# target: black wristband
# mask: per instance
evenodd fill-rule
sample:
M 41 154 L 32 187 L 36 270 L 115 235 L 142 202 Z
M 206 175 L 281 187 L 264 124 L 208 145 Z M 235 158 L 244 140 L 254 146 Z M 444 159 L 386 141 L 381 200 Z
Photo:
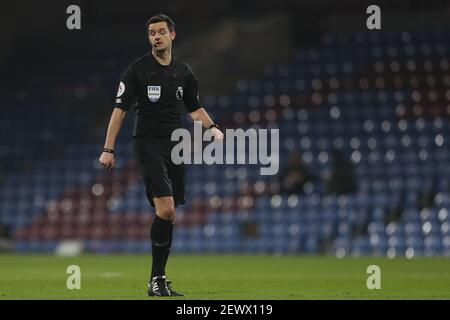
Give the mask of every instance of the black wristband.
M 218 125 L 213 123 L 214 124 L 210 125 L 208 129 L 210 129 L 214 127 L 218 129 L 219 129 Z
M 106 148 L 105 149 L 104 147 L 103 152 L 105 152 L 109 153 L 114 154 L 114 150 Z

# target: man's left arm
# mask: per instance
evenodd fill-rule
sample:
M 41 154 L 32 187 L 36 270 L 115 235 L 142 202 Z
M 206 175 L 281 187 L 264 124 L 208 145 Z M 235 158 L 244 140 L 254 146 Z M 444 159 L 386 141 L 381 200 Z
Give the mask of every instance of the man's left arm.
M 224 138 L 223 134 L 218 127 L 211 119 L 206 111 L 201 105 L 199 98 L 199 85 L 198 80 L 193 71 L 189 65 L 187 65 L 186 74 L 186 88 L 183 98 L 184 103 L 189 114 L 191 118 L 195 121 L 200 121 L 203 127 L 210 130 L 215 139 L 220 140 Z

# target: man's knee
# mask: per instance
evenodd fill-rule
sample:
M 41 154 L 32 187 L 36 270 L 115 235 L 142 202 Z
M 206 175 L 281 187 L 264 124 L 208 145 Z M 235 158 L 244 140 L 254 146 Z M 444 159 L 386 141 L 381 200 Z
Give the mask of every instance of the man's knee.
M 160 211 L 159 213 L 160 217 L 166 220 L 172 220 L 175 214 L 175 210 L 174 206 L 170 205 L 166 206 L 164 206 Z
M 175 208 L 173 200 L 169 199 L 155 199 L 156 208 L 156 212 L 159 217 L 166 220 L 173 220 L 175 216 Z

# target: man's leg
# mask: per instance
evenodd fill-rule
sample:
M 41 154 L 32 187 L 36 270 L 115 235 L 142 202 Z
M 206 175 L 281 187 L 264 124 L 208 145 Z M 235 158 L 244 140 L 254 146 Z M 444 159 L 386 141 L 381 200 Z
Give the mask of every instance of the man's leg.
M 172 227 L 173 229 L 172 222 L 175 216 L 175 207 L 173 197 L 170 196 L 166 197 L 157 197 L 153 198 L 156 210 L 156 215 L 152 225 L 151 231 L 152 251 L 152 278 L 156 276 L 165 276 L 165 264 L 166 264 L 171 243 Z
M 172 243 L 173 235 L 173 230 L 175 221 L 174 217 L 171 221 L 171 224 L 169 230 L 169 242 L 168 247 L 166 251 L 164 262 L 164 270 L 167 264 L 168 256 L 169 258 Z

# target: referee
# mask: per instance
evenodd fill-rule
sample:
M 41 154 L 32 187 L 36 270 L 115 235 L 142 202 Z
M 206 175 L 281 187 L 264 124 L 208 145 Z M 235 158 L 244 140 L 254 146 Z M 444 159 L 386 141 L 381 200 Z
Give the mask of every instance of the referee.
M 199 101 L 199 87 L 197 78 L 188 64 L 172 55 L 172 43 L 176 36 L 174 21 L 165 14 L 159 14 L 150 18 L 146 24 L 148 36 L 152 48 L 151 52 L 132 62 L 123 73 L 119 85 L 115 105 L 109 123 L 103 152 L 98 160 L 102 165 L 111 169 L 115 166 L 114 145 L 126 113 L 132 106 L 134 114 L 133 142 L 134 152 L 140 166 L 146 188 L 146 194 L 149 201 L 157 211 L 151 229 L 152 255 L 152 267 L 148 290 L 149 296 L 180 296 L 185 295 L 174 290 L 166 277 L 165 268 L 171 247 L 175 208 L 179 205 L 185 203 L 185 169 L 183 164 L 175 165 L 170 158 L 171 150 L 176 142 L 170 140 L 172 131 L 181 127 L 182 106 L 184 105 L 191 118 L 195 121 L 201 121 L 204 128 L 212 130 L 213 137 L 218 140 L 223 139 L 224 135 L 213 122 Z

